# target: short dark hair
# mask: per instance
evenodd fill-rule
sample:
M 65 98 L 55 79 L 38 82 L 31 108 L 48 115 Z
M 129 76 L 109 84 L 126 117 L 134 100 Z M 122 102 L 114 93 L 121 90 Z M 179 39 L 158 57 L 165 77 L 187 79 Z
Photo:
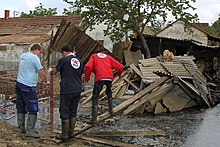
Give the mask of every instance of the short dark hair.
M 41 47 L 41 45 L 37 44 L 33 44 L 30 49 L 31 51 L 39 49 L 37 50 L 39 50 L 43 49 Z
M 104 52 L 105 50 L 106 49 L 102 46 L 99 46 L 98 48 L 98 52 Z
M 71 46 L 70 45 L 67 45 L 63 46 L 61 51 L 63 52 L 64 51 L 69 52 L 73 52 L 73 50 Z

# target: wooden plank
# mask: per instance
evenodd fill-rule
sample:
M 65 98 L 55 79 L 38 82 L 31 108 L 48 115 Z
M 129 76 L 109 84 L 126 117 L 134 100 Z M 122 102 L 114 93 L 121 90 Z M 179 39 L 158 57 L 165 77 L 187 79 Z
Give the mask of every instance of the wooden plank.
M 81 139 L 94 142 L 99 143 L 105 145 L 113 146 L 118 147 L 142 147 L 140 146 L 135 144 L 131 144 L 115 141 L 113 141 L 105 139 L 94 137 L 80 136 L 75 138 L 80 139 Z
M 118 97 L 118 93 L 120 92 L 121 88 L 122 87 L 126 84 L 128 84 L 122 79 L 124 78 L 120 78 L 117 82 L 118 83 L 113 84 L 112 88 L 113 87 L 117 87 L 114 89 L 114 92 L 112 92 L 112 96 L 113 98 Z M 129 73 L 130 72 L 126 72 L 123 76 L 122 74 L 122 77 L 128 77 Z
M 149 101 L 144 104 L 146 104 L 145 111 L 150 112 L 154 112 L 155 108 L 155 106 L 152 106 Z
M 132 70 L 134 70 L 136 74 L 140 76 L 141 78 L 142 76 L 142 74 L 140 70 L 133 64 L 130 65 L 130 66 Z
M 121 79 L 123 79 L 123 83 L 126 83 L 122 85 L 114 97 L 116 97 L 116 98 L 124 95 L 125 91 L 127 90 L 129 85 L 128 86 L 127 82 L 124 81 L 124 78 L 129 79 L 131 78 L 132 74 L 131 72 L 127 72 L 129 73 Z
M 185 108 L 189 108 L 199 105 L 193 100 L 191 100 L 191 101 L 187 103 L 184 107 Z
M 175 85 L 175 88 L 174 88 L 169 92 L 166 94 L 162 100 L 163 100 L 163 104 L 168 108 L 170 112 L 174 112 L 177 111 L 182 110 L 189 101 L 191 101 L 191 98 L 183 92 L 179 86 L 177 85 Z
M 211 106 L 207 98 L 207 95 L 205 91 L 202 87 L 199 82 L 196 78 L 194 78 L 193 83 L 197 86 L 201 97 L 208 106 L 208 107 L 212 107 Z
M 153 94 L 150 94 L 149 99 L 150 104 L 153 106 L 155 106 L 158 102 L 159 101 L 163 98 L 163 96 L 173 88 L 173 84 L 171 83 L 166 83 L 164 84 L 155 91 L 151 93 Z
M 135 111 L 135 115 L 142 115 L 144 113 L 147 103 L 145 103 Z
M 137 90 L 139 90 L 139 87 L 138 87 L 134 84 L 128 79 L 127 78 L 123 78 L 125 81 Z
M 155 109 L 154 114 L 157 114 L 167 112 L 167 108 L 164 108 L 160 102 L 159 101 L 156 105 Z
M 166 133 L 164 131 L 160 130 L 122 130 L 118 131 L 116 130 L 112 131 L 113 130 L 109 131 L 94 131 L 90 133 L 85 134 L 91 136 L 166 136 Z

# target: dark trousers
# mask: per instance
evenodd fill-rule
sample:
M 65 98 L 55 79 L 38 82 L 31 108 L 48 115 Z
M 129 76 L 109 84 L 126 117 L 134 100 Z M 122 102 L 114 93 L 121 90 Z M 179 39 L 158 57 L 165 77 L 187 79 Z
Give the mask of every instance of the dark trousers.
M 29 114 L 37 115 L 38 109 L 38 101 L 36 91 L 36 87 L 31 87 L 18 82 L 16 82 L 16 93 L 17 97 L 16 102 L 17 113 L 19 113 L 26 114 L 28 110 Z
M 100 93 L 104 85 L 106 85 L 106 94 L 108 98 L 112 98 L 112 93 L 111 89 L 112 85 L 112 81 L 109 81 L 105 80 L 107 81 L 103 80 L 99 80 L 101 81 L 97 81 L 94 85 L 92 99 L 92 105 L 98 105 L 98 101 Z
M 61 94 L 60 97 L 60 105 L 59 109 L 60 115 L 60 119 L 69 119 L 73 117 L 76 117 L 78 104 L 81 96 L 81 92 L 77 93 L 71 94 Z

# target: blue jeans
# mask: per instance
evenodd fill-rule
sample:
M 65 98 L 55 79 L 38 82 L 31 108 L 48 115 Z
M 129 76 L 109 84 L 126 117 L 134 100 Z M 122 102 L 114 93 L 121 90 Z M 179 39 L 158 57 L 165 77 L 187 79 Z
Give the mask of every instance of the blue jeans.
M 38 109 L 39 111 L 38 106 L 38 101 L 36 91 L 36 87 L 31 87 L 18 82 L 16 82 L 16 96 L 17 94 L 16 103 L 17 113 L 19 113 L 26 114 L 28 110 L 29 114 L 37 115 Z

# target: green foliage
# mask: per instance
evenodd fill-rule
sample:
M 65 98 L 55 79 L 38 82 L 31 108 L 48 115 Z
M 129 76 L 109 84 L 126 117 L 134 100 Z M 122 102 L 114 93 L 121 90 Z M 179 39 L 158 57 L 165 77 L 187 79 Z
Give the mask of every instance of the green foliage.
M 72 6 L 70 11 L 79 11 L 83 18 L 83 29 L 91 28 L 95 24 L 103 23 L 107 25 L 107 29 L 104 32 L 104 34 L 109 36 L 113 42 L 121 41 L 122 38 L 127 35 L 128 30 L 137 30 L 142 32 L 144 27 L 147 25 L 152 27 L 156 30 L 160 29 L 160 25 L 167 21 L 168 13 L 171 13 L 175 19 L 182 18 L 187 22 L 192 22 L 193 20 L 197 20 L 197 14 L 193 15 L 189 12 L 195 10 L 195 8 L 191 6 L 191 3 L 195 2 L 195 0 L 73 0 L 62 0 Z M 125 15 L 129 16 L 128 20 L 123 19 Z
M 209 27 L 209 30 L 208 30 L 211 35 L 218 37 L 220 37 L 220 14 L 218 20 L 217 20 L 212 24 L 213 25 Z
M 62 0 L 65 2 L 71 5 L 70 6 L 68 9 L 64 8 L 64 10 L 62 14 L 66 15 L 70 16 L 68 15 L 73 15 L 80 14 L 81 10 L 81 8 L 80 10 L 77 6 L 77 8 L 73 6 L 73 2 L 69 2 L 68 0 Z
M 25 13 L 26 12 L 21 12 L 21 17 L 32 16 L 52 16 L 57 14 L 57 8 L 51 8 L 47 9 L 43 7 L 45 6 L 41 3 L 40 2 L 39 6 L 35 7 L 35 10 L 32 11 L 31 9 L 29 12 L 29 14 Z

